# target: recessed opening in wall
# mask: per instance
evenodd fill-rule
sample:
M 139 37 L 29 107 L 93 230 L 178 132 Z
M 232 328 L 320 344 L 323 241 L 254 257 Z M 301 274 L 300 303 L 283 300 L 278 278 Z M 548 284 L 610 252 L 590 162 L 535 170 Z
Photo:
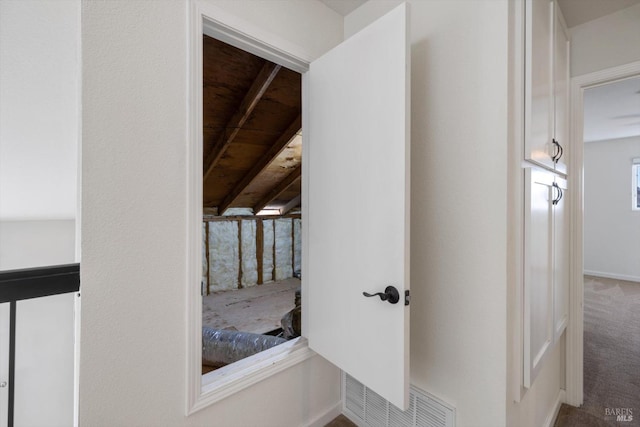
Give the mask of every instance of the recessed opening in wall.
M 202 314 L 203 374 L 253 355 L 300 336 L 301 332 L 301 174 L 302 162 L 301 77 L 298 73 L 203 34 L 203 162 L 202 287 L 203 301 Z

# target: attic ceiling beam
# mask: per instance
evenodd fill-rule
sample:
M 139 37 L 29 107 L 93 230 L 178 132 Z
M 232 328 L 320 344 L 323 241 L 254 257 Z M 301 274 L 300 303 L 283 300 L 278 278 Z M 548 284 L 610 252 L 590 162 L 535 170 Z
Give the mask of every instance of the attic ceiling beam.
M 252 112 L 281 68 L 281 66 L 270 62 L 266 62 L 242 101 L 239 108 L 228 122 L 209 155 L 204 162 L 205 167 L 204 171 L 203 180 L 207 179 L 228 147 L 233 141 L 237 134 Z M 231 133 L 227 133 L 226 129 L 231 129 Z
M 264 196 L 253 208 L 254 213 L 258 213 L 273 200 L 275 199 L 292 185 L 295 180 L 301 176 L 302 164 L 300 164 L 288 175 L 277 185 Z
M 216 207 L 205 207 L 207 206 L 203 207 L 203 216 L 218 216 L 218 208 Z
M 274 144 L 269 149 L 254 165 L 251 170 L 247 173 L 225 197 L 218 206 L 221 216 L 230 207 L 251 183 L 256 179 L 258 175 L 264 171 L 287 146 L 295 136 L 301 129 L 301 116 L 299 115 L 278 138 Z
M 280 215 L 285 215 L 291 211 L 294 208 L 300 205 L 301 201 L 301 195 L 298 195 L 293 199 L 288 202 L 281 210 L 280 208 Z

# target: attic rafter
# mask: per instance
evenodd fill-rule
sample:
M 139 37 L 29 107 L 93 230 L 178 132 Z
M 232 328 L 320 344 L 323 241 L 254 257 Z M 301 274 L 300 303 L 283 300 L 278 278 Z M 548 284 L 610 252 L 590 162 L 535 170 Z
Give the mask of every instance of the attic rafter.
M 281 210 L 280 208 L 280 215 L 285 215 L 289 213 L 292 209 L 300 205 L 301 201 L 301 195 L 298 195 L 287 203 Z
M 301 116 L 299 115 L 278 138 L 269 149 L 252 168 L 234 187 L 225 197 L 219 205 L 219 211 L 221 215 L 231 206 L 244 191 L 273 161 L 287 146 L 290 142 L 301 129 Z
M 270 62 L 266 62 L 242 101 L 238 109 L 227 124 L 221 135 L 215 143 L 211 152 L 204 162 L 204 171 L 203 180 L 207 179 L 228 147 L 233 141 L 237 134 L 252 112 L 281 68 L 281 66 Z M 231 129 L 230 133 L 226 133 L 226 129 Z
M 271 190 L 267 193 L 265 197 L 256 204 L 253 208 L 254 213 L 258 213 L 273 200 L 276 198 L 286 190 L 301 176 L 302 164 L 300 164 L 283 180 Z

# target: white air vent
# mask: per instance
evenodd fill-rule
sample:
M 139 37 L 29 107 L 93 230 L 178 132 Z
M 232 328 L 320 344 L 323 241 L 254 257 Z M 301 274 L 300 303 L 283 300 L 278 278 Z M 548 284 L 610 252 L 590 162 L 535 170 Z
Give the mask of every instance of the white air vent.
M 343 413 L 360 427 L 455 427 L 455 409 L 423 391 L 411 385 L 410 392 L 410 405 L 406 411 L 402 411 L 352 377 L 347 374 L 343 373 L 342 377 L 343 387 Z

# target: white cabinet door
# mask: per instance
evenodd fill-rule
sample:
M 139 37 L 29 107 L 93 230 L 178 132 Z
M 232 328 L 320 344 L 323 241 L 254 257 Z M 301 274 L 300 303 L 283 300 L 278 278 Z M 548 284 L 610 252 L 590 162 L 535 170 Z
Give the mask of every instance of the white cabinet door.
M 539 169 L 527 168 L 525 172 L 525 255 L 524 300 L 524 387 L 530 387 L 551 349 L 554 340 L 553 327 L 553 278 L 552 269 L 553 261 L 552 256 L 553 234 L 553 190 L 554 174 Z
M 554 137 L 552 158 L 554 159 L 556 170 L 562 173 L 567 173 L 567 153 L 565 152 L 569 144 L 568 130 L 569 120 L 569 38 L 567 29 L 559 7 L 556 2 L 554 10 L 554 82 Z
M 405 293 L 409 288 L 409 76 L 410 64 L 406 4 L 402 4 L 311 64 L 308 74 L 308 116 L 305 125 L 308 176 L 306 221 L 308 245 L 303 293 L 306 303 L 306 334 L 312 349 L 400 408 L 407 408 L 409 383 L 409 306 L 405 305 Z M 376 297 L 366 298 L 363 293 L 384 292 L 387 286 L 396 287 L 400 299 L 395 305 Z
M 525 170 L 524 294 L 524 387 L 530 387 L 552 349 L 561 337 L 567 325 L 568 317 L 569 279 L 569 246 L 570 220 L 567 199 L 567 181 L 554 173 L 540 168 L 533 167 Z
M 555 165 L 552 156 L 554 149 L 552 142 L 552 111 L 553 107 L 552 90 L 552 4 L 550 0 L 526 0 L 525 7 L 525 50 L 526 54 L 525 63 L 525 159 L 553 169 Z
M 553 270 L 554 274 L 553 278 L 554 294 L 554 341 L 558 341 L 566 328 L 568 320 L 569 282 L 569 267 L 570 221 L 568 205 L 567 181 L 556 176 L 555 183 L 553 205 L 553 239 L 554 263 Z

